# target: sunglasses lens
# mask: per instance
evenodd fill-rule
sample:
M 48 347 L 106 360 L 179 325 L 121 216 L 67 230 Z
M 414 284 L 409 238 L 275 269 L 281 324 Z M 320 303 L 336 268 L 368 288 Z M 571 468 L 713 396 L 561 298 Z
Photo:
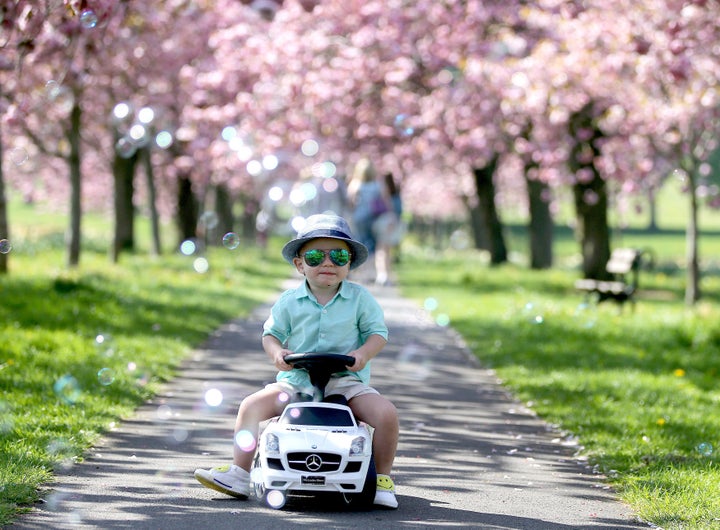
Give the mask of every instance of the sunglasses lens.
M 329 255 L 331 260 L 335 265 L 340 266 L 344 266 L 349 262 L 350 258 L 350 254 L 348 250 L 342 249 L 334 249 L 329 251 Z
M 304 253 L 304 260 L 307 265 L 311 267 L 315 267 L 320 265 L 324 261 L 325 257 L 325 252 L 317 249 L 313 249 L 308 251 Z

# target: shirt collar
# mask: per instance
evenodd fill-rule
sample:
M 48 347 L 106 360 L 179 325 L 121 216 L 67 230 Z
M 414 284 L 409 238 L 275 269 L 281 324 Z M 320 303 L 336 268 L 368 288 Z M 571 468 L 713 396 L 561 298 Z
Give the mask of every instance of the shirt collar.
M 301 284 L 296 291 L 296 299 L 309 298 L 316 301 L 316 298 L 310 290 L 306 280 Z M 351 289 L 347 281 L 341 282 L 339 290 L 333 298 L 334 300 L 338 295 L 347 299 L 352 297 Z

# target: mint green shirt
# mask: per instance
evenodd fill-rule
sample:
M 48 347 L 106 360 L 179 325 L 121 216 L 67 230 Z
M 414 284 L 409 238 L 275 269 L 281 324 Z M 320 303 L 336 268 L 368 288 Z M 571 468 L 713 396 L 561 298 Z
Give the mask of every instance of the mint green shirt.
M 304 282 L 299 287 L 285 291 L 273 306 L 269 317 L 263 327 L 263 336 L 271 335 L 278 339 L 287 349 L 297 353 L 332 353 L 345 355 L 358 348 L 373 334 L 379 335 L 387 340 L 388 330 L 385 324 L 383 310 L 369 291 L 364 286 L 343 280 L 336 295 L 324 307 L 320 304 Z M 306 389 L 310 384 L 307 372 L 299 369 L 278 372 L 277 382 L 287 382 L 299 389 Z M 364 368 L 357 372 L 342 372 L 336 375 L 350 375 L 369 385 L 372 362 L 368 362 Z

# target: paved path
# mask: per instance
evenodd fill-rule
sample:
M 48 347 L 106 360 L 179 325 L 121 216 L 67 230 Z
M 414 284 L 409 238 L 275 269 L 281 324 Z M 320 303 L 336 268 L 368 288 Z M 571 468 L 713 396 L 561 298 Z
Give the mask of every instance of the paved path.
M 394 288 L 373 289 L 385 309 L 392 341 L 374 362 L 373 384 L 396 403 L 401 415 L 401 439 L 394 472 L 400 506 L 397 511 L 353 511 L 321 501 L 289 501 L 283 510 L 273 510 L 253 498 L 242 502 L 201 487 L 192 477 L 193 469 L 229 462 L 231 450 L 231 431 L 238 401 L 275 375 L 259 345 L 260 329 L 269 307 L 261 307 L 248 319 L 231 322 L 217 331 L 188 359 L 180 376 L 150 403 L 140 408 L 135 417 L 107 435 L 82 463 L 62 472 L 41 505 L 20 519 L 13 529 L 127 528 L 160 530 L 169 529 L 384 528 L 446 528 L 574 530 L 603 528 L 619 530 L 650 527 L 635 518 L 628 507 L 619 502 L 596 475 L 572 457 L 575 450 L 502 388 L 493 372 L 479 367 L 454 331 L 435 325 L 416 304 L 400 297 Z M 224 398 L 220 406 L 211 407 L 203 400 L 207 390 L 220 390 Z

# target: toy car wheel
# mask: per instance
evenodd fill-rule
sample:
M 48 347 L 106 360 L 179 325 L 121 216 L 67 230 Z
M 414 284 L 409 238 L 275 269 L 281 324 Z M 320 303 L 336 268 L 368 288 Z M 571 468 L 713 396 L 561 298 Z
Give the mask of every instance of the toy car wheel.
M 363 489 L 360 493 L 350 494 L 343 494 L 343 498 L 346 504 L 359 507 L 360 508 L 367 508 L 372 507 L 375 498 L 377 483 L 377 473 L 373 455 L 370 460 L 370 463 L 364 484 Z
M 259 455 L 256 455 L 254 459 L 252 468 L 251 473 L 251 478 L 253 482 L 253 486 L 255 495 L 259 500 L 265 500 L 265 488 L 262 476 L 262 470 Z

